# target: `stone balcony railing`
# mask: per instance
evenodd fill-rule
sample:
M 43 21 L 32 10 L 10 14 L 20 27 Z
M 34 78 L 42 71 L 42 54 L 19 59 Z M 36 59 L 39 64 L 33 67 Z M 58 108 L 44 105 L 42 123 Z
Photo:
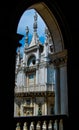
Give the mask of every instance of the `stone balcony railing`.
M 23 93 L 28 92 L 48 92 L 46 91 L 50 92 L 53 92 L 54 90 L 54 85 L 50 84 L 47 84 L 43 85 L 30 85 L 27 87 L 21 86 L 23 87 L 15 87 L 14 91 L 16 92 L 14 93 L 22 93 L 25 92 Z
M 67 130 L 68 128 L 68 117 L 65 115 L 49 115 L 45 116 L 33 116 L 19 117 L 14 117 L 14 129 L 17 130 Z

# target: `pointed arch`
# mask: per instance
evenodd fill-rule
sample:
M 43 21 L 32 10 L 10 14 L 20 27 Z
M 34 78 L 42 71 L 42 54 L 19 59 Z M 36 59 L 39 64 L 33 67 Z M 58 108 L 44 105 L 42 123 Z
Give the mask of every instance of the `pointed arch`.
M 64 39 L 65 41 L 64 36 L 66 37 L 68 35 L 62 35 L 64 34 L 62 30 L 66 30 L 65 29 L 63 25 L 64 21 L 62 19 L 61 21 L 60 15 L 59 18 L 58 16 L 59 20 L 56 18 L 52 10 L 53 9 L 49 9 L 49 5 L 47 6 L 46 2 L 40 2 L 38 3 L 39 2 L 30 4 L 29 5 L 27 8 L 26 3 L 23 9 L 21 8 L 22 9 L 20 14 L 21 14 L 27 9 L 28 10 L 34 8 L 41 16 L 45 22 L 48 27 L 49 30 L 53 41 L 54 43 L 54 49 L 55 55 L 52 55 L 51 62 L 53 62 L 54 65 L 56 70 L 55 69 L 56 73 L 56 77 L 55 75 L 56 80 L 56 84 L 55 89 L 56 87 L 55 93 L 55 97 L 56 97 L 55 101 L 56 107 L 56 114 L 67 114 L 68 112 L 68 102 L 67 97 L 68 99 L 67 94 L 67 51 L 63 51 L 66 49 Z M 61 23 L 63 27 L 61 29 L 60 23 Z M 65 97 L 64 94 L 62 92 L 62 89 L 65 94 Z M 56 16 L 57 14 L 59 15 L 58 12 L 57 11 Z M 53 10 L 56 11 L 58 10 Z M 63 82 L 62 80 L 63 78 Z M 66 101 L 66 105 L 65 103 Z M 26 5 L 26 8 L 25 7 Z
M 20 13 L 18 14 L 19 13 L 15 14 L 18 15 L 17 24 L 18 26 L 18 23 L 20 19 L 20 18 L 25 10 L 34 9 L 36 10 L 43 19 L 48 27 L 51 34 L 52 39 L 54 43 L 55 51 L 56 52 L 62 51 L 63 50 L 67 48 L 67 45 L 70 41 L 70 35 L 68 26 L 65 19 L 58 6 L 55 2 L 52 2 L 52 6 L 50 2 L 43 1 L 39 2 L 39 0 L 35 2 L 28 2 L 27 6 L 25 0 L 23 3 L 19 3 L 22 4 L 18 6 L 17 11 L 18 12 Z

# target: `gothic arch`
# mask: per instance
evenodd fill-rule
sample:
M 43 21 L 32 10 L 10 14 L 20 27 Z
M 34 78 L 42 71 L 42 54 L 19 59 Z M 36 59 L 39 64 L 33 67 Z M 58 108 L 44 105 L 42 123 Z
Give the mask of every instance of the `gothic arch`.
M 70 39 L 70 35 L 69 31 L 68 26 L 64 17 L 57 5 L 56 5 L 54 1 L 52 5 L 53 6 L 50 5 L 51 3 L 49 2 L 44 1 L 44 0 L 40 2 L 38 1 L 40 0 L 35 1 L 37 2 L 28 2 L 27 6 L 25 0 L 24 3 L 20 3 L 20 4 L 17 9 L 16 12 L 20 12 L 19 13 L 19 14 L 17 13 L 18 17 L 17 18 L 18 22 L 17 20 L 17 25 L 18 25 L 20 18 L 25 10 L 28 10 L 33 8 L 34 9 L 38 12 L 45 22 L 48 27 L 51 34 L 51 35 L 54 45 L 55 52 L 59 52 L 62 51 L 67 48 L 67 44 L 71 41 L 69 41 Z M 51 6 L 51 8 L 54 8 L 52 9 L 50 9 L 50 6 Z
M 23 12 L 27 9 L 27 10 L 30 9 L 34 8 L 41 16 L 46 23 L 46 24 L 48 27 L 51 34 L 52 39 L 54 43 L 54 46 L 55 54 L 57 54 L 52 57 L 52 61 L 50 62 L 53 62 L 56 70 L 56 83 L 57 81 L 56 88 L 56 93 L 57 95 L 55 101 L 56 99 L 56 106 L 57 104 L 56 109 L 57 107 L 56 112 L 56 114 L 68 114 L 68 102 L 67 95 L 68 97 L 67 88 L 67 57 L 66 44 L 65 44 L 68 41 L 67 35 L 68 33 L 66 31 L 67 28 L 65 28 L 64 22 L 61 18 L 61 16 L 60 12 L 57 12 L 60 10 L 54 9 L 57 8 L 53 6 L 53 9 L 50 9 L 51 6 L 49 1 L 49 3 L 47 7 L 47 3 L 43 1 L 41 2 L 39 2 L 39 0 L 36 2 L 35 2 L 30 3 L 29 1 L 27 6 L 25 0 L 24 3 L 21 5 L 18 6 L 21 7 L 20 10 L 18 10 L 18 7 L 17 10 L 18 11 L 20 12 L 18 16 L 18 23 L 19 21 L 19 20 Z M 57 15 L 58 13 L 58 17 Z M 59 85 L 59 89 L 58 87 Z
M 34 8 L 36 11 L 37 9 L 37 11 L 41 16 L 45 22 L 49 29 L 54 45 L 54 49 L 56 53 L 57 52 L 63 51 L 64 47 L 64 43 L 62 34 L 58 24 L 57 21 L 54 16 L 45 3 L 41 2 L 42 3 L 35 4 L 29 7 L 28 9 Z

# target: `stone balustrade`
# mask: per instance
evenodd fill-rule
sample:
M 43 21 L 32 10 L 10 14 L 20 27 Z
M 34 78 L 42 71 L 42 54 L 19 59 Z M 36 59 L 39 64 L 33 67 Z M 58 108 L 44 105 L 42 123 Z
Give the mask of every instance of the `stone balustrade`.
M 14 120 L 14 124 L 15 130 L 65 130 L 67 128 L 68 124 L 68 117 L 65 115 L 50 115 L 52 116 L 48 115 L 46 116 L 33 116 L 19 117 L 15 117 Z
M 27 87 L 21 86 L 23 87 L 15 87 L 14 91 L 15 89 L 15 93 L 19 93 L 28 92 L 41 92 L 52 91 L 53 93 L 54 89 L 54 85 L 50 84 L 45 85 L 47 84 L 43 85 L 30 85 Z

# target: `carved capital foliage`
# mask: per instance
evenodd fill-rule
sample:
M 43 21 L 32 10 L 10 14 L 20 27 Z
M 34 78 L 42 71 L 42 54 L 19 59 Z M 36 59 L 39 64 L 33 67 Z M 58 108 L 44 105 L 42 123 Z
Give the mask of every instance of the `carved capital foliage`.
M 55 65 L 53 66 L 61 66 L 66 65 L 67 61 L 67 50 L 64 50 L 64 51 L 53 54 L 51 58 L 51 62 Z
M 61 66 L 66 64 L 67 62 L 67 57 L 66 56 L 64 57 L 60 57 L 54 60 L 53 63 L 55 66 Z

